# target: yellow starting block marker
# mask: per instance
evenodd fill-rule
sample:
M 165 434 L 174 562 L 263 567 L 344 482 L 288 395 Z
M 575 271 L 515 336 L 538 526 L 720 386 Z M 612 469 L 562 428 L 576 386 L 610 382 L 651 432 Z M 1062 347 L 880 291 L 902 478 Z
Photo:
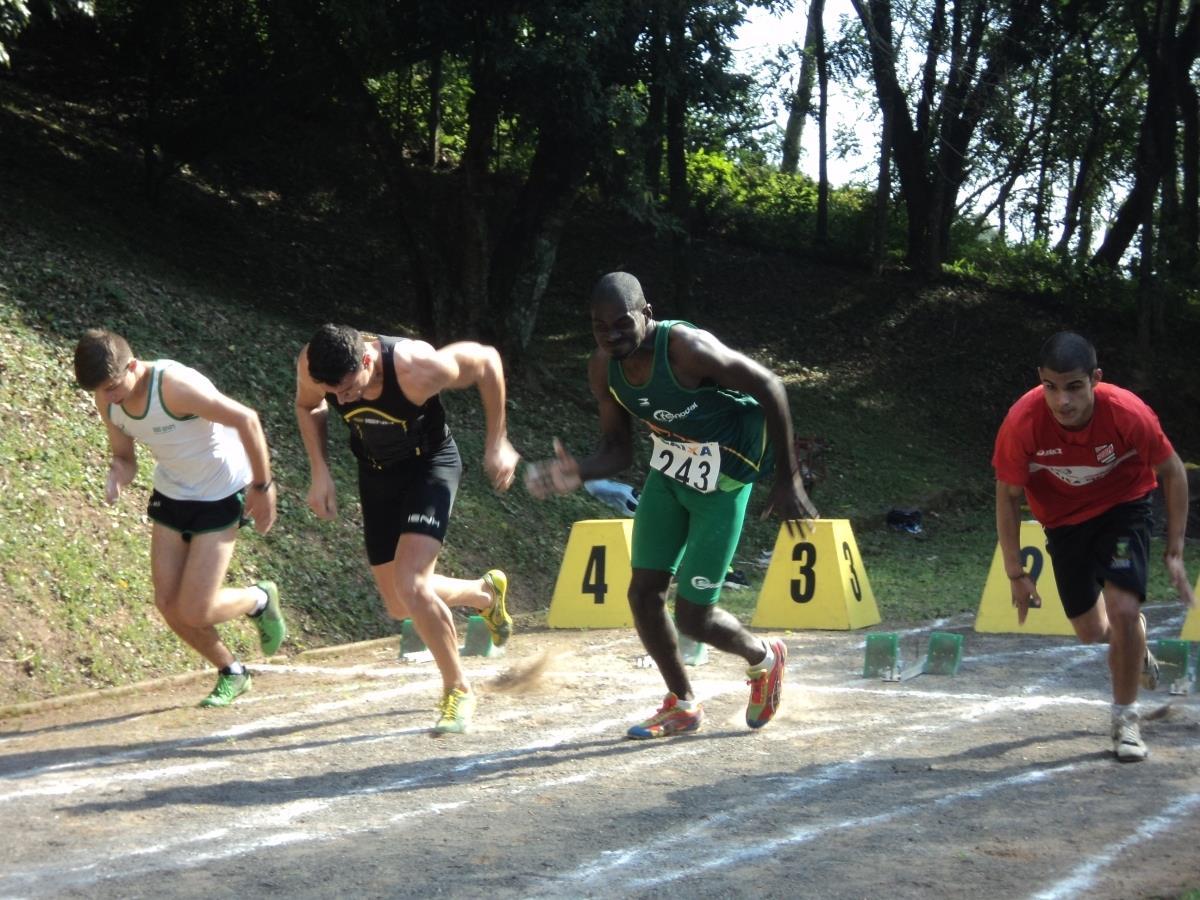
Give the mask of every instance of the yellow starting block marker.
M 1198 600 L 1198 606 L 1189 610 L 1183 625 L 1180 636 L 1180 640 L 1191 641 L 1200 641 L 1200 600 Z M 1200 576 L 1198 576 L 1194 590 L 1194 594 L 1200 598 Z
M 1033 578 L 1042 602 L 1041 608 L 1030 608 L 1024 625 L 1018 625 L 1018 610 L 1013 606 L 1009 579 L 1004 567 L 1001 550 L 998 543 L 987 577 L 975 623 L 976 632 L 1074 636 L 1075 632 L 1063 609 L 1046 546 L 1044 530 L 1037 521 L 1023 521 L 1020 527 L 1020 550 L 1023 567 Z
M 771 628 L 846 630 L 871 626 L 881 621 L 873 592 L 848 519 L 818 519 L 801 535 L 790 536 L 786 523 L 781 525 L 751 623 L 754 627 Z
M 633 620 L 628 601 L 628 591 L 632 575 L 631 559 L 632 519 L 581 520 L 573 524 L 558 575 L 546 623 L 552 628 L 632 628 Z

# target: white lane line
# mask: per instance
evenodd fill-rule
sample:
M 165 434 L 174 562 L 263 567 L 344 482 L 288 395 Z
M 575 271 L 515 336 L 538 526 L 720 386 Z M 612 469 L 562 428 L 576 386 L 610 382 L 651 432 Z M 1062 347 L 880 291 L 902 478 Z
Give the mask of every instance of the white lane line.
M 1143 821 L 1134 833 L 1112 844 L 1085 861 L 1066 878 L 1032 896 L 1038 900 L 1057 900 L 1085 895 L 1103 869 L 1109 866 L 1127 851 L 1149 840 L 1158 834 L 1176 825 L 1179 820 L 1189 817 L 1193 810 L 1200 808 L 1200 793 L 1194 793 L 1175 800 L 1157 815 Z
M 389 689 L 372 691 L 341 700 L 325 702 L 287 713 L 253 720 L 200 736 L 156 743 L 149 747 L 82 758 L 69 761 L 0 773 L 0 782 L 26 781 L 50 775 L 57 776 L 71 771 L 100 767 L 108 767 L 122 763 L 133 762 L 206 746 L 234 738 L 247 739 L 254 737 L 256 733 L 293 725 L 298 722 L 311 723 L 313 716 L 365 704 L 383 701 L 427 689 L 426 683 L 420 682 Z M 0 803 L 9 797 L 0 793 Z M 291 752 L 291 748 L 283 748 L 284 752 Z
M 874 815 L 856 817 L 820 825 L 795 828 L 783 836 L 741 847 L 724 854 L 710 855 L 702 859 L 693 859 L 681 866 L 674 854 L 655 855 L 653 867 L 660 870 L 651 878 L 633 877 L 624 882 L 627 890 L 645 890 L 678 881 L 704 872 L 745 865 L 749 862 L 816 839 L 833 832 L 872 827 L 917 814 L 929 809 L 945 808 L 963 801 L 975 800 L 1006 789 L 1049 780 L 1078 769 L 1080 764 L 1072 763 L 1050 769 L 1033 771 L 999 779 L 928 802 L 904 804 Z M 651 866 L 639 865 L 639 870 L 644 871 Z
M 106 774 L 102 777 L 82 778 L 59 781 L 40 787 L 31 788 L 0 795 L 0 803 L 36 796 L 66 796 L 81 791 L 103 788 L 116 783 L 133 783 L 157 781 L 172 777 L 188 775 L 201 771 L 209 771 L 230 766 L 229 762 L 200 762 L 126 773 Z
M 89 862 L 71 867 L 60 858 L 56 863 L 0 875 L 0 891 L 5 890 L 5 882 L 16 882 L 57 893 L 65 887 L 91 884 L 114 877 L 130 877 L 169 869 L 175 871 L 256 852 L 265 848 L 307 841 L 321 841 L 379 830 L 381 822 L 361 820 L 350 825 L 339 822 L 322 830 L 301 831 L 291 830 L 275 834 L 263 833 L 276 819 L 288 823 L 297 816 L 319 814 L 336 805 L 395 790 L 432 784 L 447 777 L 446 770 L 396 780 L 388 784 L 367 786 L 321 800 L 305 798 L 259 813 L 239 816 L 228 828 L 193 838 L 184 837 L 160 846 L 167 850 L 186 844 L 193 847 L 203 840 L 222 841 L 231 844 L 218 852 L 190 851 L 185 859 L 162 857 L 133 868 L 128 858 L 144 855 L 144 849 L 105 852 L 102 863 L 95 862 L 96 850 L 88 850 Z M 456 775 L 486 766 L 502 764 L 506 758 L 546 749 L 598 732 L 609 732 L 625 719 L 596 722 L 582 729 L 564 729 L 517 749 L 476 757 L 449 770 Z M 659 752 L 632 756 L 623 771 L 660 766 L 674 759 L 701 754 L 705 748 L 700 742 L 682 743 Z M 477 800 L 452 802 L 438 801 L 385 818 L 383 825 L 419 819 Z M 537 785 L 507 788 L 509 795 L 566 787 L 579 782 L 576 778 L 549 777 Z M 596 768 L 585 775 L 587 780 L 610 777 L 613 772 Z M 239 836 L 236 842 L 227 838 L 235 830 Z M 242 837 L 241 832 L 251 832 L 249 839 Z
M 605 851 L 599 858 L 562 877 L 576 884 L 589 884 L 602 876 L 606 890 L 615 890 L 612 879 L 620 877 L 626 868 L 635 868 L 639 874 L 649 866 L 659 867 L 661 878 L 653 883 L 683 878 L 698 868 L 694 854 L 679 849 L 699 845 L 716 846 L 709 833 L 746 814 L 741 807 L 724 813 L 707 817 L 703 822 L 667 833 L 653 842 L 635 847 Z M 824 773 L 797 780 L 771 795 L 769 805 L 775 806 L 817 786 L 850 777 L 877 754 L 893 751 L 920 735 L 950 731 L 959 724 L 1007 712 L 1076 704 L 1108 706 L 1106 701 L 1075 697 L 997 697 L 975 694 L 969 695 L 909 690 L 906 694 L 923 697 L 938 696 L 960 702 L 975 701 L 942 725 L 908 729 L 887 745 L 863 752 L 859 757 L 833 765 Z M 860 819 L 818 827 L 824 829 L 865 826 L 892 817 L 891 813 L 884 813 L 885 818 Z M 1040 779 L 1046 773 L 1071 772 L 1078 764 L 1047 770 L 1038 770 L 1015 777 Z M 894 693 L 886 690 L 846 688 L 824 688 L 825 693 Z M 639 881 L 631 882 L 627 890 L 649 886 Z M 970 798 L 976 795 L 971 790 L 952 796 Z M 756 810 L 765 806 L 760 796 L 753 805 Z M 787 839 L 799 842 L 798 832 Z

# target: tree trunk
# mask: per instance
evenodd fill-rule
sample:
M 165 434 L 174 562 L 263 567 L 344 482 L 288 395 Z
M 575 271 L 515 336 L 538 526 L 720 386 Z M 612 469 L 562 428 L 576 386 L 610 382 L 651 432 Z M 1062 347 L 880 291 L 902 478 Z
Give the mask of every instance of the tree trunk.
M 661 194 L 661 185 L 664 126 L 668 76 L 668 63 L 666 41 L 667 20 L 666 11 L 668 0 L 663 0 L 654 6 L 650 14 L 649 95 L 646 120 L 643 128 L 644 156 L 644 175 L 646 187 L 652 202 L 657 202 Z
M 1132 0 L 1128 5 L 1137 35 L 1139 56 L 1146 70 L 1146 111 L 1139 129 L 1139 139 L 1135 157 L 1134 182 L 1093 261 L 1097 265 L 1116 269 L 1138 229 L 1152 216 L 1156 197 L 1164 178 L 1175 176 L 1166 168 L 1168 160 L 1172 159 L 1176 128 L 1175 117 L 1174 81 L 1170 68 L 1174 60 L 1175 28 L 1177 10 L 1175 0 L 1156 0 L 1154 14 L 1148 18 L 1140 0 Z
M 888 223 L 891 194 L 891 157 L 892 129 L 890 112 L 883 110 L 877 188 L 875 200 L 872 233 L 872 270 L 877 277 L 883 274 L 886 262 Z
M 925 100 L 933 91 L 925 88 L 918 104 L 917 124 L 929 122 L 925 135 L 912 121 L 897 70 L 889 0 L 851 0 L 867 32 L 874 82 L 881 106 L 888 105 L 893 111 L 893 150 L 908 217 L 908 264 L 930 275 L 938 274 L 948 248 L 949 231 L 957 209 L 956 198 L 966 175 L 971 142 L 981 116 L 1013 70 L 1028 63 L 1034 34 L 1043 26 L 1039 0 L 1013 0 L 1004 34 L 994 41 L 994 51 L 982 66 L 979 60 L 988 8 L 982 3 L 953 6 L 951 56 L 937 112 L 931 110 Z M 930 41 L 939 41 L 942 27 L 936 21 Z M 936 67 L 926 66 L 926 86 Z M 929 140 L 935 129 L 937 140 Z
M 553 268 L 559 243 L 571 207 L 586 173 L 592 155 L 591 142 L 572 140 L 568 134 L 553 128 L 542 128 L 529 177 L 493 253 L 489 295 L 501 321 L 495 330 L 498 343 L 510 358 L 518 359 L 529 346 L 543 296 Z
M 686 123 L 687 107 L 686 84 L 686 17 L 688 6 L 685 0 L 677 0 L 672 4 L 669 25 L 669 40 L 668 57 L 670 62 L 669 87 L 666 101 L 667 163 L 669 186 L 669 207 L 675 223 L 672 239 L 672 274 L 675 308 L 680 314 L 689 315 L 692 308 L 689 217 L 690 201 L 686 167 Z
M 802 147 L 802 137 L 807 118 L 811 110 L 811 100 L 818 29 L 823 33 L 824 0 L 811 0 L 808 16 L 798 86 L 791 99 L 782 147 L 781 173 L 796 174 Z
M 430 167 L 436 168 L 439 164 L 441 152 L 442 94 L 443 80 L 443 54 L 439 49 L 430 61 L 429 90 L 430 99 L 427 123 L 427 150 Z
M 826 243 L 828 239 L 829 198 L 828 162 L 828 62 L 822 18 L 818 16 L 818 26 L 816 40 L 819 93 L 818 127 L 819 131 L 819 164 L 818 197 L 815 240 L 818 245 Z M 814 0 L 814 7 L 819 3 L 824 0 Z

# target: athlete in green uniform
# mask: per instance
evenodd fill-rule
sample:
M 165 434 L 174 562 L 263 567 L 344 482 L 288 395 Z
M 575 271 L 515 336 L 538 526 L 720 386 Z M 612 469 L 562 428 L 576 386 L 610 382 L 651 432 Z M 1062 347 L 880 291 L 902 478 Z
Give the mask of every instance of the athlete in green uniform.
M 739 539 L 752 484 L 775 470 L 767 507 L 796 528 L 817 515 L 804 489 L 794 449 L 790 411 L 783 383 L 773 373 L 688 322 L 655 321 L 636 277 L 620 271 L 603 277 L 593 289 L 590 308 L 597 347 L 589 363 L 589 383 L 599 405 L 601 442 L 593 454 L 577 461 L 555 440 L 556 458 L 528 466 L 525 485 L 536 498 L 571 492 L 584 481 L 611 476 L 630 466 L 633 458 L 632 419 L 640 419 L 650 428 L 652 444 L 649 474 L 634 518 L 630 604 L 640 638 L 661 672 L 669 692 L 657 713 L 628 731 L 630 738 L 651 738 L 697 731 L 703 713 L 690 685 L 678 647 L 676 632 L 745 658 L 752 691 L 745 718 L 752 729 L 764 726 L 778 709 L 787 650 L 782 639 L 768 642 L 748 632 L 734 616 L 716 607 L 722 584 Z M 672 575 L 677 579 L 677 596 L 673 627 L 665 604 Z

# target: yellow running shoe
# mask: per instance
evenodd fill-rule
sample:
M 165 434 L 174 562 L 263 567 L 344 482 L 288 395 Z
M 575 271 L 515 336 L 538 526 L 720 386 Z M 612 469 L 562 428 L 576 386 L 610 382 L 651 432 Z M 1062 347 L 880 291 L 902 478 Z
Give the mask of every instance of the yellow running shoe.
M 506 609 L 507 578 L 504 572 L 498 569 L 492 569 L 483 576 L 484 582 L 491 587 L 494 599 L 493 604 L 482 612 L 494 645 L 498 647 L 503 646 L 511 636 L 512 628 L 512 620 Z
M 471 717 L 474 711 L 476 703 L 476 695 L 472 692 L 467 692 L 453 687 L 445 696 L 439 706 L 440 717 L 433 730 L 435 734 L 464 733 L 468 731 Z

